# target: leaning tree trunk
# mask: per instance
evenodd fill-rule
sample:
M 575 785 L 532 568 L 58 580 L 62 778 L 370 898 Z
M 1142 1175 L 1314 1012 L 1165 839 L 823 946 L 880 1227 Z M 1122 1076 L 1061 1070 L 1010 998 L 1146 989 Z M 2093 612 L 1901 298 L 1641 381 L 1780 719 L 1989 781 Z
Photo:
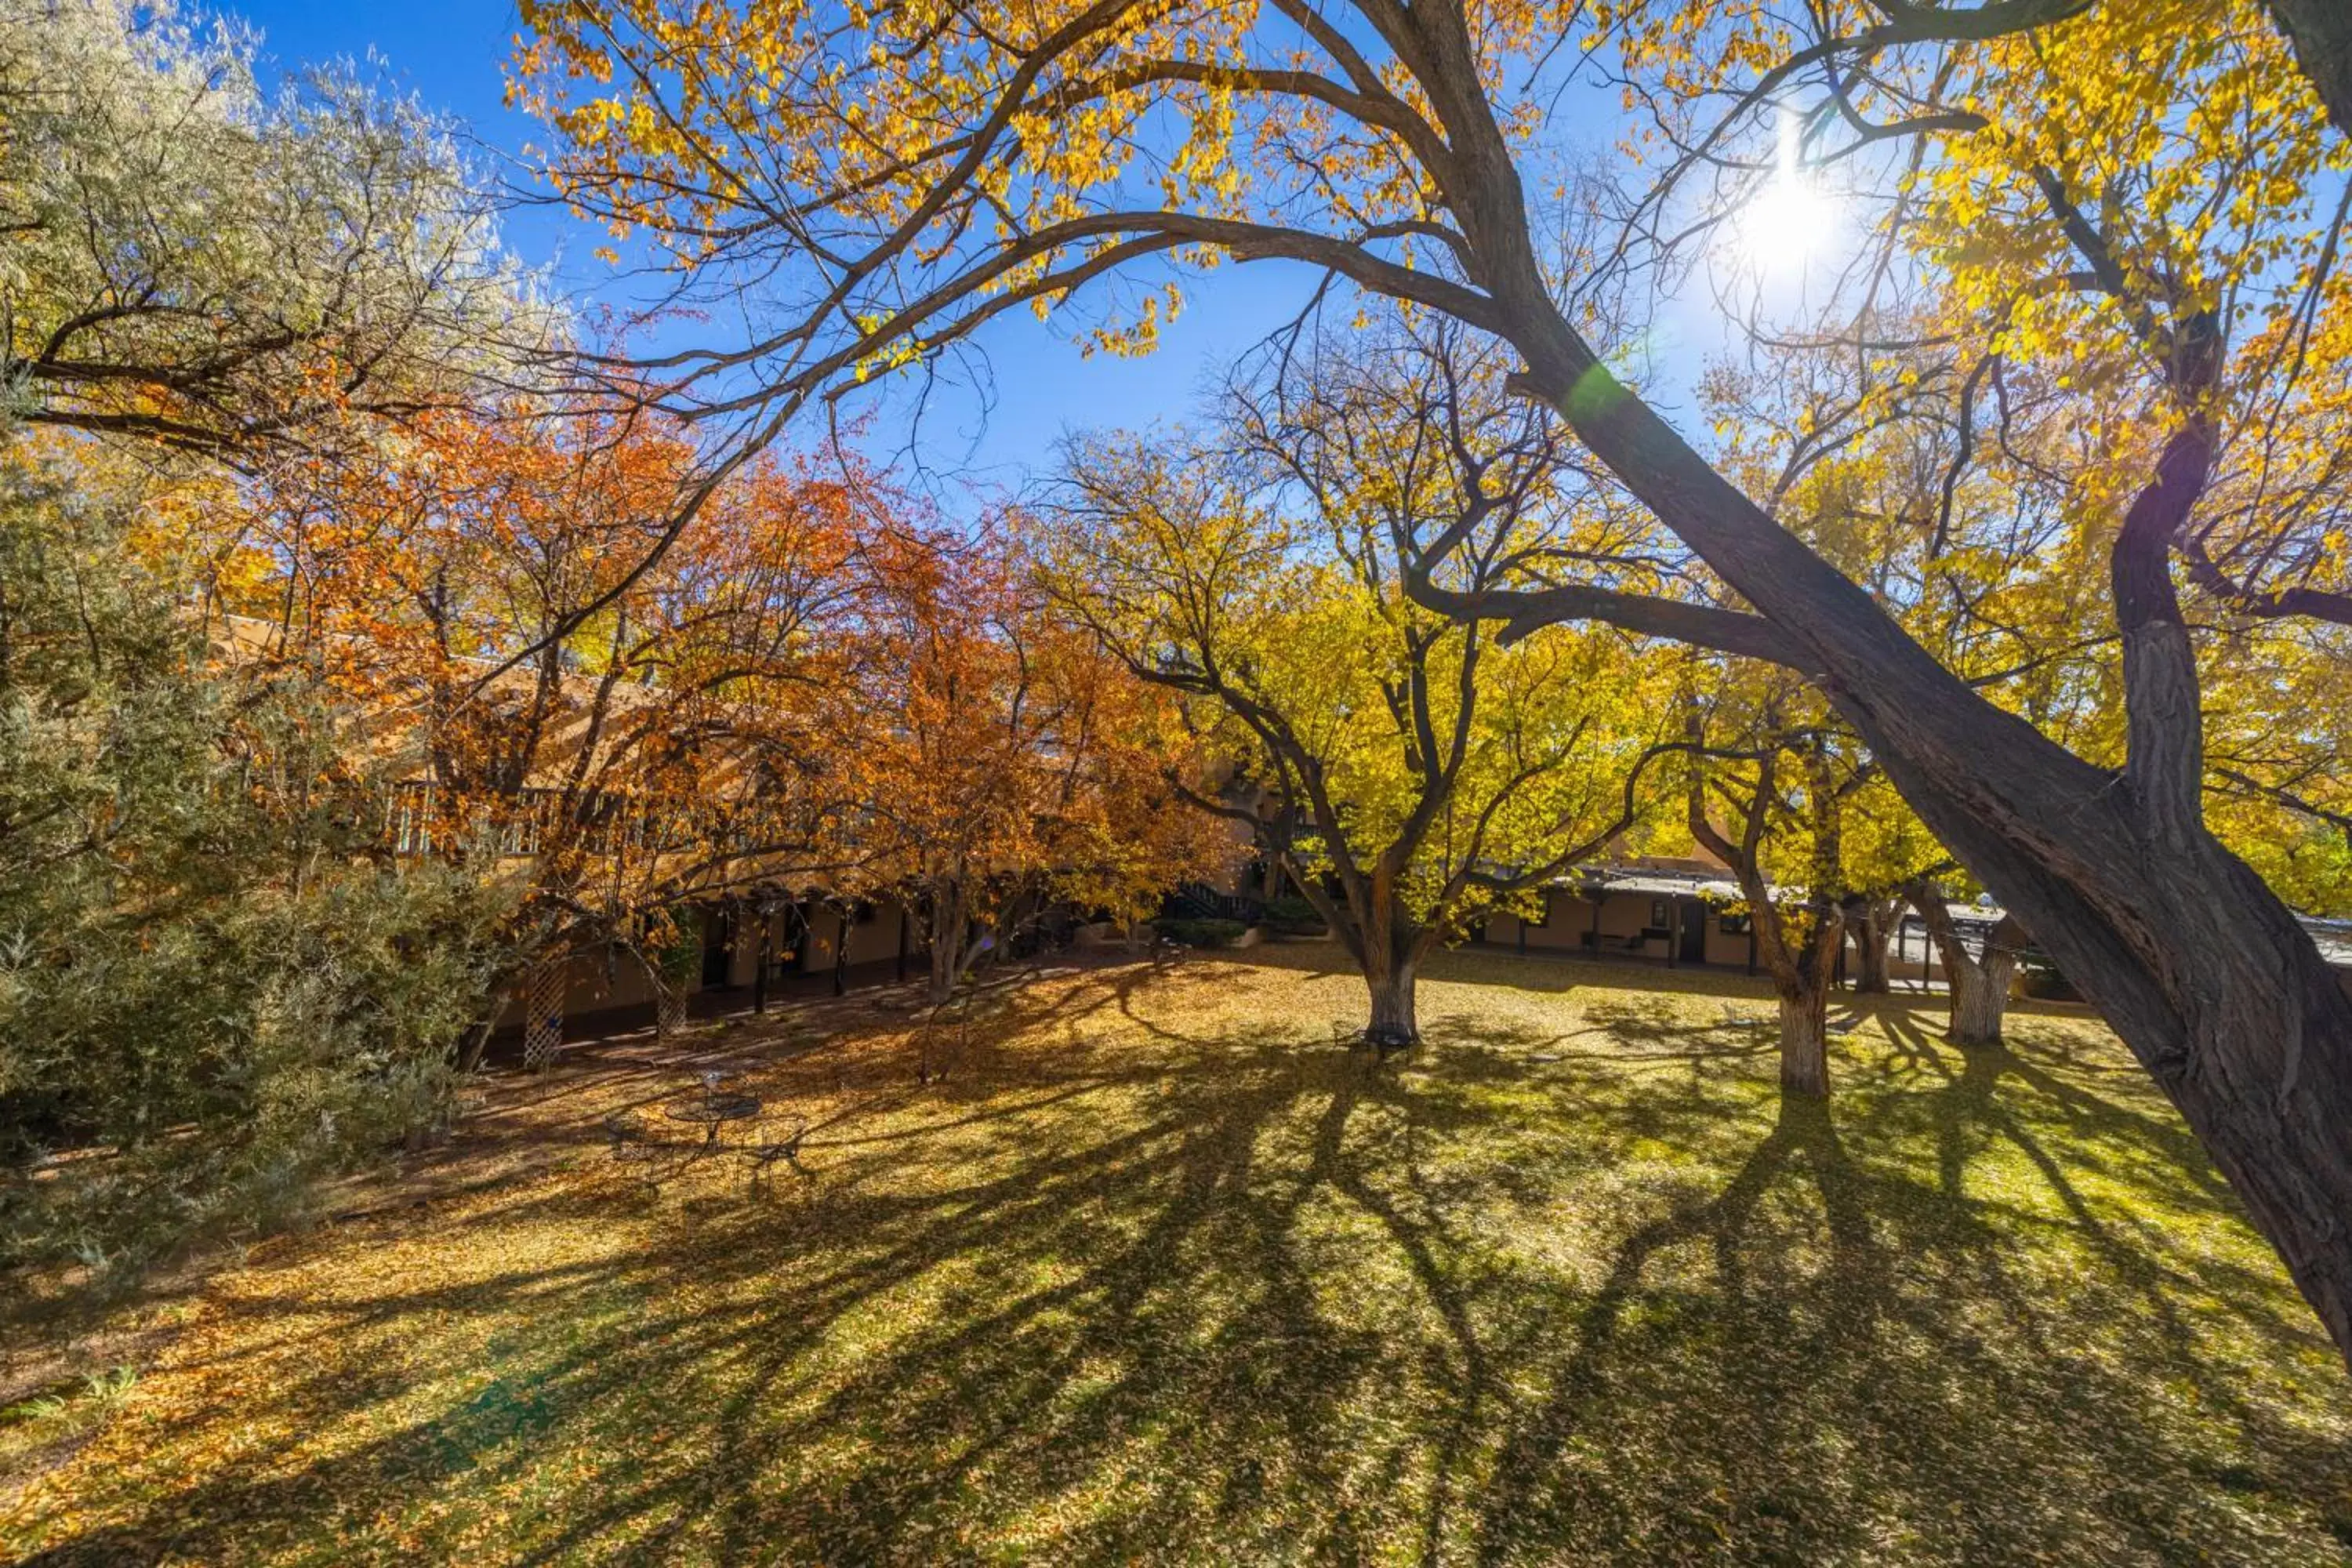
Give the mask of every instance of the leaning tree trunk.
M 2273 1245 L 2348 1363 L 2352 1363 L 2352 1002 L 2284 903 L 2206 830 L 2198 813 L 2199 694 L 2185 629 L 2170 589 L 2168 552 L 2211 463 L 2190 430 L 2167 447 L 2156 477 L 2117 531 L 2116 611 L 2124 639 L 2128 761 L 2122 773 L 2087 763 L 1982 697 L 1906 634 L 1869 595 L 1755 506 L 1613 377 L 1549 301 L 1531 256 L 1514 252 L 1512 274 L 1495 284 L 1528 366 L 1519 382 L 1559 410 L 1588 447 L 1766 619 L 1730 622 L 1756 652 L 1803 668 L 1859 731 L 1922 822 L 2026 925 L 2167 1093 Z M 1584 603 L 1564 614 L 1606 613 Z
M 2293 47 L 2299 68 L 2318 91 L 2330 121 L 2340 133 L 2352 137 L 2352 14 L 2347 14 L 2340 0 L 2268 0 L 2268 10 Z

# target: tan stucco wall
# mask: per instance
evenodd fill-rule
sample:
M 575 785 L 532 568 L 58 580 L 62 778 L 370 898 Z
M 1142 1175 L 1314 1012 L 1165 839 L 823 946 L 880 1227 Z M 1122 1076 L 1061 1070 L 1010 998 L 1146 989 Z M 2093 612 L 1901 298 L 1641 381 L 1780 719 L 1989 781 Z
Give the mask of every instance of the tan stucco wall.
M 1710 907 L 1706 910 L 1706 962 L 1711 964 L 1746 968 L 1749 955 L 1749 936 L 1746 933 L 1727 933 L 1720 927 L 1724 912 L 1718 908 Z
M 1636 935 L 1652 923 L 1653 899 L 1646 895 L 1612 893 L 1604 896 L 1601 902 L 1600 930 L 1604 946 Z
M 876 900 L 870 920 L 847 923 L 847 964 L 854 966 L 895 959 L 898 952 L 902 906 L 898 900 L 887 898 Z M 845 921 L 837 911 L 822 908 L 812 914 L 806 970 L 812 973 L 829 971 L 835 963 L 837 947 L 844 939 Z M 907 949 L 911 955 L 924 950 L 923 934 L 919 921 L 909 925 Z
M 868 921 L 851 926 L 847 960 L 852 966 L 896 958 L 898 950 L 902 908 L 895 900 L 881 900 L 875 902 L 873 915 Z M 920 946 L 919 931 L 910 923 L 908 932 L 908 946 L 910 953 Z
M 1546 894 L 1549 918 L 1545 925 L 1527 927 L 1524 944 L 1530 950 L 1588 951 L 1585 939 L 1593 929 L 1593 910 L 1591 900 L 1563 890 L 1552 889 Z M 1627 951 L 1623 943 L 1648 925 L 1652 900 L 1646 896 L 1611 893 L 1601 900 L 1600 928 L 1604 950 Z M 1518 921 L 1507 914 L 1489 921 L 1486 931 L 1486 942 L 1517 944 L 1519 941 Z M 1664 943 L 1654 942 L 1650 945 L 1653 952 L 1663 955 Z

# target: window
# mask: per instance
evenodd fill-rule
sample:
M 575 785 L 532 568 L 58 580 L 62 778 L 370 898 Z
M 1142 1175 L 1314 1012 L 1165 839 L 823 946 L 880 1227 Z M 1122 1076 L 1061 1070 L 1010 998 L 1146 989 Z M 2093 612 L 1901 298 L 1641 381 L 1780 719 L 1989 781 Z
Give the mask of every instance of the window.
M 1658 899 L 1652 901 L 1649 924 L 1650 928 L 1659 930 L 1670 929 L 1673 916 L 1669 900 Z
M 1748 935 L 1751 929 L 1751 916 L 1746 912 L 1732 912 L 1725 911 L 1718 916 L 1719 930 L 1726 935 Z

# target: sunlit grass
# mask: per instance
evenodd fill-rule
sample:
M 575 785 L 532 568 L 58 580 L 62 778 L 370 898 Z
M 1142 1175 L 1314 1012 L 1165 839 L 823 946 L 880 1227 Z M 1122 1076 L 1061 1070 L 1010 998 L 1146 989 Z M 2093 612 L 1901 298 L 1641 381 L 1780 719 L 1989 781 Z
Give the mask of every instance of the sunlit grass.
M 43 1563 L 1276 1561 L 2329 1563 L 2352 1552 L 2352 1383 L 2174 1116 L 2102 1031 L 2074 1018 L 2020 1019 L 2012 1053 L 1965 1058 L 1935 1035 L 1932 1009 L 1887 1005 L 1840 1038 L 1831 1115 L 1779 1114 L 1765 999 L 1744 983 L 1489 957 L 1457 959 L 1423 990 L 1424 1052 L 1382 1069 L 1328 1044 L 1361 994 L 1314 947 L 1233 962 L 1102 971 L 1032 984 L 933 1089 L 918 1089 L 905 1038 L 879 1028 L 761 1071 L 759 1090 L 810 1115 L 813 1186 L 749 1200 L 738 1174 L 711 1173 L 648 1198 L 611 1178 L 588 1136 L 602 1112 L 649 1091 L 643 1076 L 582 1069 L 504 1125 L 580 1142 L 571 1167 L 280 1244 L 211 1282 L 182 1333 L 93 1441 L 37 1487 L 9 1529 Z

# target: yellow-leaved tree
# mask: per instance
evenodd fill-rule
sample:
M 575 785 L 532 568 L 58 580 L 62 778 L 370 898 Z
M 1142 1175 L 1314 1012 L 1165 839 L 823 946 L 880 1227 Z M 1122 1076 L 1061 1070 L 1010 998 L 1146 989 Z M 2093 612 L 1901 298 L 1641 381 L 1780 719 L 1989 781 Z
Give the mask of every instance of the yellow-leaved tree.
M 1643 770 L 1681 743 L 1671 730 L 1670 673 L 1613 631 L 1554 626 L 1505 647 L 1490 628 L 1421 605 L 1404 592 L 1402 563 L 1419 538 L 1458 530 L 1465 569 L 1444 585 L 1468 594 L 1516 554 L 1552 548 L 1614 549 L 1611 521 L 1561 505 L 1559 435 L 1546 416 L 1501 398 L 1496 382 L 1437 339 L 1402 334 L 1318 353 L 1311 378 L 1235 387 L 1213 430 L 1195 435 L 1100 436 L 1072 443 L 1056 504 L 1045 514 L 1051 584 L 1058 598 L 1141 679 L 1186 696 L 1189 718 L 1234 769 L 1219 795 L 1192 792 L 1197 806 L 1244 823 L 1342 942 L 1367 982 L 1371 1041 L 1396 1046 L 1418 1039 L 1414 981 L 1429 953 L 1640 826 Z
M 2222 499 L 2248 431 L 2313 431 L 2289 446 L 2323 453 L 2335 371 L 2304 346 L 2337 342 L 2347 308 L 2336 268 L 2345 60 L 2321 5 L 2247 0 L 1995 0 L 1977 7 L 1847 0 L 1802 8 L 1696 4 L 1256 0 L 929 0 L 849 7 L 666 0 L 533 0 L 517 91 L 556 132 L 550 171 L 575 206 L 677 268 L 687 287 L 740 289 L 747 332 L 667 363 L 675 405 L 757 441 L 803 408 L 905 364 L 933 362 L 998 316 L 1093 295 L 1097 342 L 1149 347 L 1174 269 L 1286 258 L 1462 323 L 1516 356 L 1515 389 L 1559 413 L 1580 446 L 1746 605 L 1692 603 L 1562 572 L 1472 614 L 1599 620 L 1790 665 L 1815 682 L 1937 837 L 2032 929 L 2184 1114 L 2344 1351 L 2352 1354 L 2352 1004 L 2288 908 L 2206 826 L 2199 666 L 2173 576 L 2176 556 L 2215 570 L 2251 613 L 2335 614 L 2343 559 L 2321 524 L 2333 470 L 2313 467 L 2299 506 L 2256 482 L 2251 511 Z M 2120 637 L 2126 746 L 2119 770 L 1997 704 L 1906 630 L 1891 607 L 1728 477 L 1618 373 L 1591 285 L 1636 244 L 1559 245 L 1539 137 L 1559 89 L 1590 52 L 1668 114 L 1667 164 L 1768 171 L 1780 116 L 1794 120 L 1798 172 L 1834 165 L 1874 180 L 1888 220 L 1861 289 L 1912 278 L 1935 286 L 1971 335 L 2082 360 L 2088 395 L 2134 420 L 2076 512 Z

